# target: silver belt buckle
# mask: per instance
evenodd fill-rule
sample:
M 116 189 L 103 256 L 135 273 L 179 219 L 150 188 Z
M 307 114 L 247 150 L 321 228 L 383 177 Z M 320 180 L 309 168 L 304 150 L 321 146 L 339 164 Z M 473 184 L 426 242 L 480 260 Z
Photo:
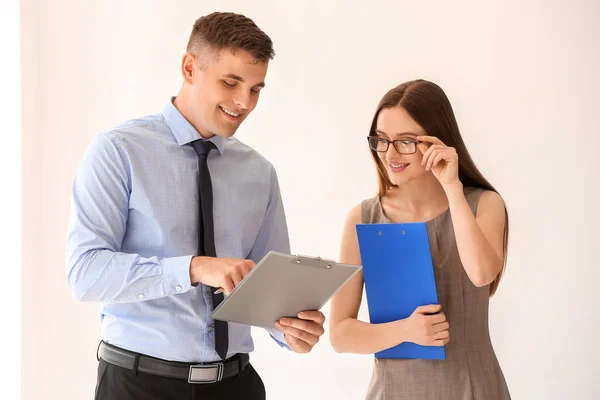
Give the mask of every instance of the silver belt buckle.
M 224 364 L 221 362 L 213 364 L 203 364 L 191 365 L 189 371 L 188 382 L 194 384 L 206 384 L 215 383 L 223 379 Z

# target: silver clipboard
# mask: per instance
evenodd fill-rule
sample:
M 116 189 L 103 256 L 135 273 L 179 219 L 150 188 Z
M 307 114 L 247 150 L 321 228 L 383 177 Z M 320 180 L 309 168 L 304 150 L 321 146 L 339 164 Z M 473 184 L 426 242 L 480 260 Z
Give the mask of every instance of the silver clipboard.
M 211 314 L 213 319 L 226 321 L 267 328 L 273 328 L 276 321 L 283 317 L 291 317 L 296 318 L 299 312 L 310 310 L 320 310 L 335 293 L 362 268 L 361 266 L 339 263 L 319 258 L 291 255 L 270 251 L 234 289 Z

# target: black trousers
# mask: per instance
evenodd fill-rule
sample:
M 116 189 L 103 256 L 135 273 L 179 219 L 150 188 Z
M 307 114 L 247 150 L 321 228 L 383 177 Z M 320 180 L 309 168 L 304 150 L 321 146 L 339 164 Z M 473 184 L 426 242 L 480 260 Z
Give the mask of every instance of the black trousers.
M 266 396 L 263 382 L 250 363 L 239 375 L 213 384 L 192 384 L 183 379 L 168 378 L 137 372 L 108 363 L 101 359 L 99 363 L 95 400 L 102 400 L 227 400 L 231 399 L 256 400 L 264 400 Z

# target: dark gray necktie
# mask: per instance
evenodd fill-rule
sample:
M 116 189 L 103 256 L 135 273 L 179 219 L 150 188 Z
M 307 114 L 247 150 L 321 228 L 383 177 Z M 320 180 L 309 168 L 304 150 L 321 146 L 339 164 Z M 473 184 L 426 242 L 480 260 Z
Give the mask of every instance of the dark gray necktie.
M 212 184 L 207 162 L 208 155 L 215 146 L 212 142 L 208 141 L 197 140 L 191 143 L 198 157 L 199 177 L 198 175 L 199 198 L 199 240 L 198 249 L 199 255 L 211 257 L 217 257 L 215 246 L 214 233 L 213 206 L 213 199 Z M 227 322 L 215 320 L 215 348 L 218 355 L 224 360 L 226 359 L 228 346 L 228 327 Z M 213 309 L 217 307 L 225 297 L 222 293 L 217 294 L 213 293 L 219 288 L 212 288 Z

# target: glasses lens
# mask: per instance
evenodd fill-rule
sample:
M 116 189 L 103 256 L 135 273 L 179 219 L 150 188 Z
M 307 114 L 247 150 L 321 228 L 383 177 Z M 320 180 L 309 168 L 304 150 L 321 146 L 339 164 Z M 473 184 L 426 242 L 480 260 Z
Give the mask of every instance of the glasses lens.
M 372 136 L 370 137 L 369 138 L 369 144 L 371 149 L 380 152 L 385 152 L 387 149 L 388 145 L 387 141 L 383 140 L 376 136 Z
M 395 141 L 394 144 L 398 153 L 403 154 L 412 154 L 416 152 L 416 144 L 414 141 L 410 140 L 398 140 L 400 141 Z

